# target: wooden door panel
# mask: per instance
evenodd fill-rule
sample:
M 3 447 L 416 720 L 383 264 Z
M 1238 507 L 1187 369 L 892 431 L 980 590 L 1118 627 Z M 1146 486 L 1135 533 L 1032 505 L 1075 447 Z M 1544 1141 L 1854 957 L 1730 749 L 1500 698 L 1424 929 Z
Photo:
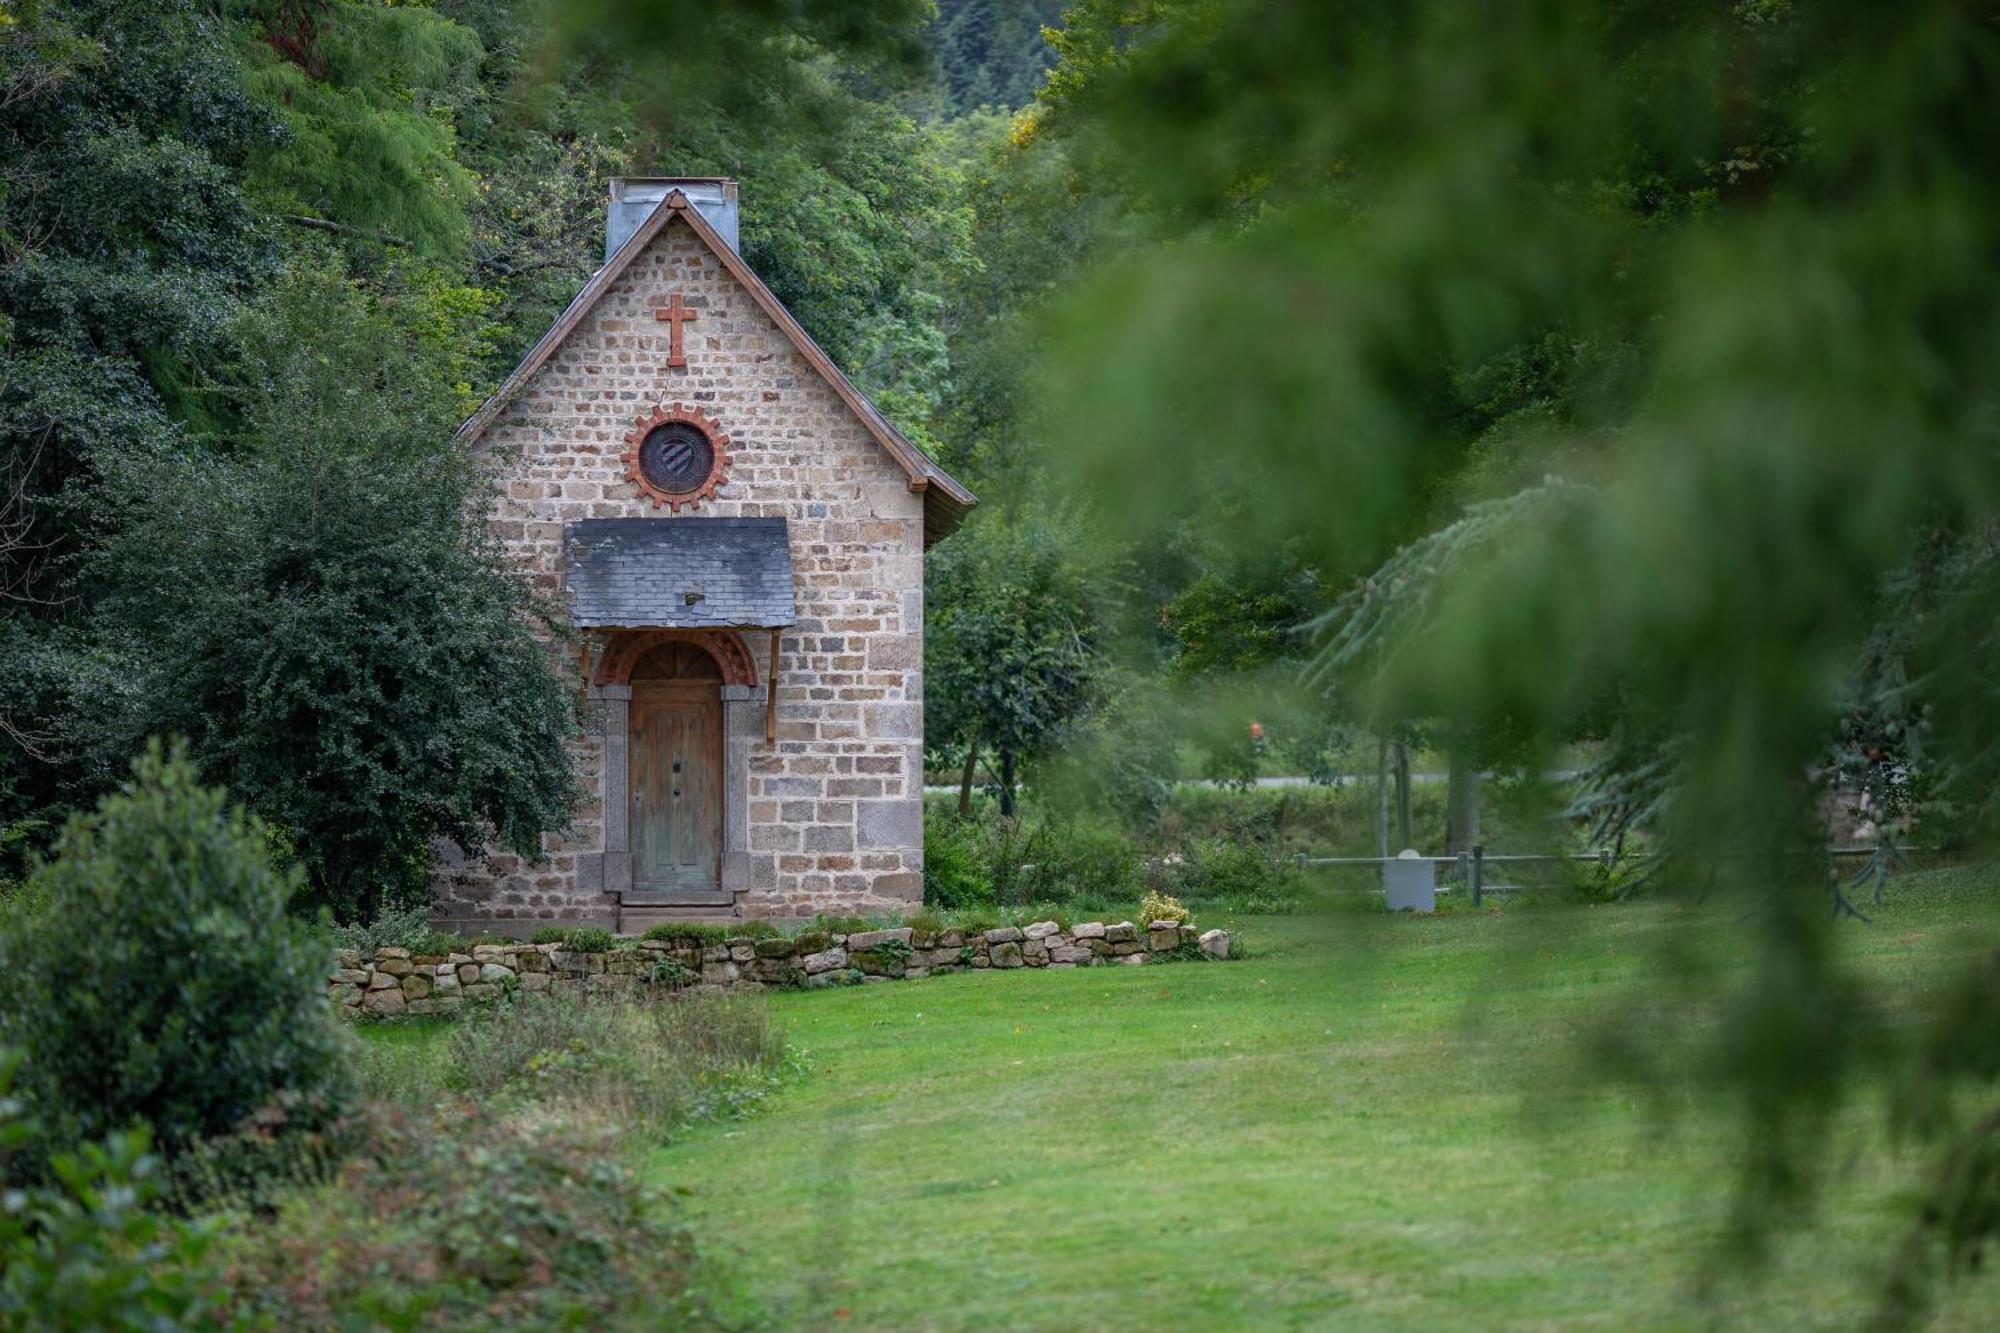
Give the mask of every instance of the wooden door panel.
M 632 778 L 631 842 L 634 889 L 709 888 L 719 885 L 721 834 L 721 711 L 718 691 L 713 685 L 635 684 L 632 702 L 629 761 Z

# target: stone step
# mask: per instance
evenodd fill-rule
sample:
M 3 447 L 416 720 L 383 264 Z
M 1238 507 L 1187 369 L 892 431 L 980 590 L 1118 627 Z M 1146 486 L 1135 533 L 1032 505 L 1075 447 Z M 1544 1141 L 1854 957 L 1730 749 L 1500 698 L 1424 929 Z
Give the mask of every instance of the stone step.
M 626 903 L 619 908 L 616 929 L 619 934 L 639 934 L 652 925 L 666 923 L 689 923 L 728 924 L 743 920 L 742 915 L 731 905 L 637 905 Z

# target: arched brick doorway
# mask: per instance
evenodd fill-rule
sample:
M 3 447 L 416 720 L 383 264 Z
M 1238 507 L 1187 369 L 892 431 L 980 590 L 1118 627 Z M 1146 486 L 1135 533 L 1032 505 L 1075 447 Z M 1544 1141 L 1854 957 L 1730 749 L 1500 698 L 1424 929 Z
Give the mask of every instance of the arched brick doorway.
M 747 760 L 764 696 L 756 663 L 742 637 L 733 630 L 644 629 L 610 631 L 591 674 L 591 696 L 602 703 L 604 849 L 601 859 L 601 888 L 615 895 L 620 907 L 724 908 L 747 888 Z

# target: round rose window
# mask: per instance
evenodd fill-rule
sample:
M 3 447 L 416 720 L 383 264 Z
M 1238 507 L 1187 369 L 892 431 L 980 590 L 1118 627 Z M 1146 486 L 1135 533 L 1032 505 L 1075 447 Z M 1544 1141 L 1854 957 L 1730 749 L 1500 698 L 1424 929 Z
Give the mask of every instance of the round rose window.
M 629 478 L 658 505 L 669 505 L 676 511 L 683 505 L 694 506 L 712 497 L 725 480 L 731 457 L 727 450 L 728 440 L 715 420 L 689 406 L 656 407 L 649 416 L 637 419 L 634 430 L 625 436 L 628 449 L 624 457 Z
M 640 468 L 646 480 L 659 490 L 671 494 L 685 494 L 698 490 L 708 477 L 714 462 L 713 447 L 705 434 L 691 424 L 675 421 L 657 427 L 646 435 L 640 447 Z

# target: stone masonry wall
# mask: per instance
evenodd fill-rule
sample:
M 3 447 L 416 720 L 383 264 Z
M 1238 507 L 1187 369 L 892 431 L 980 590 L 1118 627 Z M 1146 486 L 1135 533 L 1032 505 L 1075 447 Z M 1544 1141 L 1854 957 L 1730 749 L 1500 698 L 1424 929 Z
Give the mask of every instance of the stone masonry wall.
M 499 485 L 491 526 L 512 562 L 544 593 L 560 597 L 562 525 L 568 520 L 645 515 L 673 523 L 624 473 L 624 434 L 656 404 L 691 403 L 721 422 L 734 463 L 717 497 L 684 516 L 783 516 L 789 524 L 799 622 L 784 635 L 779 674 L 777 743 L 765 743 L 760 724 L 747 765 L 747 879 L 746 915 L 758 917 L 903 910 L 920 900 L 922 877 L 922 497 L 816 372 L 681 220 L 669 223 L 478 441 L 476 451 Z M 588 857 L 603 848 L 603 810 L 593 798 L 535 862 L 500 851 L 447 869 L 439 886 L 439 916 L 457 921 L 614 921 L 615 896 L 592 884 Z M 674 291 L 698 314 L 684 329 L 686 368 L 666 368 L 668 327 L 653 315 Z M 603 739 L 591 735 L 575 747 L 580 776 L 590 792 L 602 792 Z M 771 680 L 766 633 L 745 632 L 762 683 Z
M 907 927 L 843 934 L 807 932 L 794 937 L 736 937 L 712 944 L 689 940 L 638 940 L 606 952 L 575 952 L 555 944 L 477 945 L 469 953 L 414 957 L 406 949 L 382 948 L 369 961 L 353 950 L 340 951 L 328 982 L 328 994 L 345 1015 L 381 1017 L 448 1013 L 507 992 L 637 994 L 702 986 L 721 989 L 812 988 L 906 979 L 967 970 L 1143 964 L 1177 959 L 1195 949 L 1210 959 L 1229 958 L 1230 936 L 1219 929 L 1202 933 L 1161 920 L 1141 930 L 1129 922 L 1080 924 L 1069 930 L 1049 921 L 979 932 L 915 930 Z

